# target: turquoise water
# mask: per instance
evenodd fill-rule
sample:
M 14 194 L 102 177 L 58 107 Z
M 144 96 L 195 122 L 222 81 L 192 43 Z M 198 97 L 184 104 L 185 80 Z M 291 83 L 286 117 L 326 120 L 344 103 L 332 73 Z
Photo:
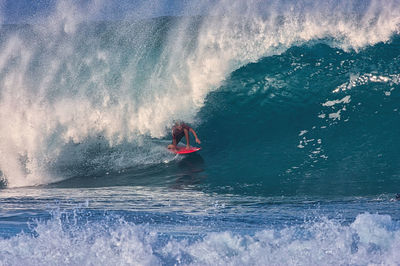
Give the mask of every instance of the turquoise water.
M 186 8 L 187 15 L 137 19 L 127 16 L 114 21 L 99 20 L 101 1 L 80 6 L 74 1 L 56 1 L 55 9 L 40 14 L 27 24 L 2 25 L 0 37 L 0 152 L 1 185 L 0 194 L 0 265 L 366 265 L 370 264 L 395 265 L 399 264 L 400 226 L 399 202 L 394 199 L 400 192 L 399 148 L 400 118 L 400 37 L 399 2 L 355 1 L 310 2 L 304 1 L 214 1 Z M 181 119 L 193 126 L 202 142 L 202 150 L 189 156 L 177 156 L 164 148 L 171 142 L 170 131 L 174 119 Z

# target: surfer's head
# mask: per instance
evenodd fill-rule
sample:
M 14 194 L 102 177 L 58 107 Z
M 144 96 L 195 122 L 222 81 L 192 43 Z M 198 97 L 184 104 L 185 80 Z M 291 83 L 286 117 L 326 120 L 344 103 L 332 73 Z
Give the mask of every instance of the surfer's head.
M 174 127 L 181 127 L 183 123 L 183 121 L 179 120 L 173 120 Z
M 400 193 L 397 193 L 395 197 L 396 200 L 400 200 Z

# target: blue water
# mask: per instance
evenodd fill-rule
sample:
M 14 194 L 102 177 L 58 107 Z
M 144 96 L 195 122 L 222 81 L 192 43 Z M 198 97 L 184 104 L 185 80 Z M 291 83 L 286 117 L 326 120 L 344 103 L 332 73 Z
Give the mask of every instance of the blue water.
M 0 30 L 0 168 L 0 265 L 377 265 L 400 265 L 400 202 L 394 198 L 400 191 L 400 141 L 396 140 L 400 133 L 400 1 L 339 1 L 319 2 L 297 1 L 214 1 L 199 3 L 184 2 L 175 16 L 136 16 L 147 6 L 142 6 L 116 19 L 99 19 L 110 9 L 104 1 L 89 1 L 81 6 L 75 1 L 53 1 L 48 9 L 31 17 L 27 23 L 3 24 Z M 202 142 L 202 150 L 192 155 L 180 156 L 168 152 L 171 125 L 175 119 L 184 120 L 194 128 Z M 157 14 L 166 6 L 154 0 L 152 6 Z M 117 10 L 125 9 L 122 2 Z

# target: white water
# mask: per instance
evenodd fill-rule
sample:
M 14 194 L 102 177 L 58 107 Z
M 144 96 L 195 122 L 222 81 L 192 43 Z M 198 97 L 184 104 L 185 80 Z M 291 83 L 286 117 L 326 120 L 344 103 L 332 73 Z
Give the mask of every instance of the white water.
M 400 260 L 400 224 L 387 215 L 382 215 L 365 213 L 357 216 L 351 224 L 343 225 L 335 221 L 324 218 L 316 222 L 306 222 L 281 229 L 267 228 L 257 231 L 252 234 L 228 232 L 209 232 L 197 240 L 188 235 L 182 239 L 173 237 L 165 242 L 160 241 L 161 233 L 169 234 L 167 226 L 165 233 L 161 226 L 156 230 L 146 226 L 139 226 L 119 220 L 115 225 L 110 225 L 106 222 L 91 222 L 78 227 L 73 219 L 67 222 L 73 226 L 67 226 L 57 215 L 47 222 L 40 222 L 35 230 L 37 235 L 21 234 L 8 239 L 0 239 L 0 265 L 156 265 L 177 263 L 183 265 L 348 265 L 397 265 Z M 180 228 L 176 226 L 172 232 L 179 232 Z

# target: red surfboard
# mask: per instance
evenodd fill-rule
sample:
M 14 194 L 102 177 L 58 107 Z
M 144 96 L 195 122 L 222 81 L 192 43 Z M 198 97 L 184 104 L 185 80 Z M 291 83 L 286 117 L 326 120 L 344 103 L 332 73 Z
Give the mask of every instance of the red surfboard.
M 202 149 L 199 147 L 190 147 L 190 149 L 186 149 L 186 146 L 179 146 L 178 145 L 177 150 L 170 150 L 173 152 L 177 154 L 188 154 L 196 152 Z

